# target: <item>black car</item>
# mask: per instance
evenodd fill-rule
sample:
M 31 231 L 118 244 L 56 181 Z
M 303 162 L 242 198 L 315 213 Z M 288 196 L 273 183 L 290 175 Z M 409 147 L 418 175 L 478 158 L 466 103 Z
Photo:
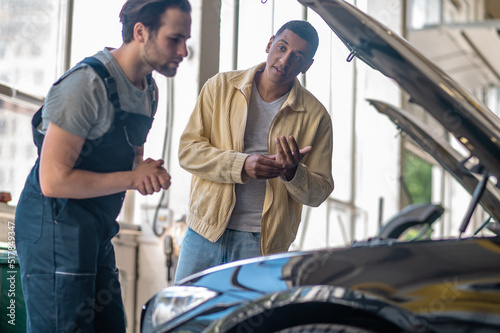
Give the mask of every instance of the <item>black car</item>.
M 470 156 L 463 157 L 446 142 L 437 139 L 421 124 L 407 112 L 376 100 L 368 101 L 379 111 L 385 114 L 443 166 L 473 196 L 460 228 L 460 237 L 454 239 L 398 241 L 397 237 L 407 228 L 433 222 L 443 211 L 437 206 L 414 206 L 393 219 L 375 238 L 353 244 L 348 247 L 280 254 L 239 261 L 209 269 L 184 279 L 179 286 L 169 287 L 156 294 L 144 307 L 142 317 L 142 332 L 374 332 L 382 333 L 399 332 L 500 332 L 500 239 L 498 232 L 500 217 L 500 191 L 497 180 L 500 175 L 500 119 L 393 32 L 348 3 L 338 0 L 298 0 L 319 14 L 351 51 L 350 59 L 356 57 L 393 79 L 410 95 L 413 102 L 419 104 L 465 147 Z M 472 237 L 464 237 L 471 215 L 480 204 L 490 216 L 480 228 L 489 228 L 492 236 L 476 236 L 480 230 L 475 230 Z

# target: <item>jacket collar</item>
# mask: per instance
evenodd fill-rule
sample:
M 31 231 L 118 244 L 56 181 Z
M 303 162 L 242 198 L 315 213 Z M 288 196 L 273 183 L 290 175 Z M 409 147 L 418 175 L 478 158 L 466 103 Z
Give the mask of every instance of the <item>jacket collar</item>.
M 252 89 L 252 83 L 257 72 L 264 70 L 266 63 L 264 62 L 248 69 L 241 71 L 230 79 L 230 81 L 236 89 L 240 90 L 247 99 L 248 102 Z M 305 111 L 305 107 L 303 106 L 302 93 L 303 88 L 298 79 L 296 77 L 295 79 L 287 99 L 284 103 L 282 108 L 289 107 L 293 110 L 299 112 Z

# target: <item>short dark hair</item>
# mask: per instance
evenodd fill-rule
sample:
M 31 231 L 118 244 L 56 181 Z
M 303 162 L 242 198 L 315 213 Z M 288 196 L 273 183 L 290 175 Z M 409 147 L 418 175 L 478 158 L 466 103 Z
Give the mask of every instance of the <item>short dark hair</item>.
M 177 8 L 185 12 L 190 13 L 191 11 L 191 6 L 188 0 L 128 0 L 124 5 L 120 13 L 120 21 L 122 24 L 122 36 L 124 44 L 133 41 L 133 30 L 136 23 L 140 22 L 153 33 L 157 32 L 161 25 L 161 15 L 169 8 Z
M 286 23 L 278 30 L 275 36 L 279 36 L 283 31 L 287 29 L 291 31 L 301 38 L 308 42 L 312 47 L 312 53 L 311 58 L 314 57 L 319 44 L 319 39 L 318 34 L 316 30 L 309 22 L 301 20 L 294 20 Z

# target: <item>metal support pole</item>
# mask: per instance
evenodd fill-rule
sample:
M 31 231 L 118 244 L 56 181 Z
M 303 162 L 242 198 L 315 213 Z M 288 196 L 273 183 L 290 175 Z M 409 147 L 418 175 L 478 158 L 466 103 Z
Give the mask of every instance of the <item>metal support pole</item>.
M 63 68 L 64 72 L 70 68 L 71 62 L 71 55 L 73 24 L 74 4 L 74 0 L 67 0 L 66 23 L 66 33 L 64 47 L 64 59 Z
M 239 0 L 234 0 L 233 17 L 233 39 L 232 66 L 232 70 L 236 70 L 238 66 L 238 47 L 239 35 L 238 37 L 239 31 Z

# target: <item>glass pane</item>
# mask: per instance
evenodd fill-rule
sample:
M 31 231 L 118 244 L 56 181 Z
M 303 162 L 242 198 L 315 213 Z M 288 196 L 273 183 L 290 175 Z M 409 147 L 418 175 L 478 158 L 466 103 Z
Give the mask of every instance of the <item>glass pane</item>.
M 408 151 L 405 153 L 404 176 L 404 182 L 409 198 L 410 204 L 418 203 L 431 202 L 432 200 L 432 165 L 418 156 Z
M 63 63 L 61 42 L 64 38 L 64 30 L 61 18 L 65 17 L 65 8 L 66 0 L 0 0 L 0 81 L 21 91 L 40 96 L 44 96 L 60 72 L 59 66 Z
M 70 68 L 87 56 L 91 56 L 107 47 L 117 48 L 121 45 L 122 41 L 121 31 L 122 25 L 119 20 L 119 14 L 123 5 L 126 0 L 74 0 L 74 8 L 71 51 L 71 59 Z M 88 24 L 91 22 L 99 22 L 99 24 Z
M 26 178 L 36 159 L 36 149 L 33 143 L 31 131 L 31 117 L 33 110 L 8 102 L 0 100 L 0 192 L 11 192 L 12 200 L 9 204 L 17 204 L 19 196 L 25 182 Z
M 235 34 L 237 33 L 237 29 L 235 29 L 237 9 L 238 9 L 236 1 L 232 0 L 222 0 L 220 13 L 221 17 L 220 36 L 219 71 L 223 72 L 233 70 L 236 68 L 236 63 L 233 64 L 235 55 L 235 47 L 239 46 L 235 44 Z
M 411 13 L 410 20 L 411 28 L 416 29 L 421 28 L 426 25 L 440 24 L 441 8 L 441 0 L 413 0 L 411 3 Z
M 246 69 L 256 65 L 261 62 L 265 61 L 266 57 L 265 50 L 270 37 L 274 34 L 273 27 L 273 11 L 274 1 L 268 1 L 264 3 L 260 1 L 240 1 L 239 6 L 239 25 L 238 38 L 239 42 L 238 49 L 238 69 Z M 257 17 L 258 19 L 258 24 L 254 24 Z M 242 28 L 244 27 L 253 27 L 251 28 Z

